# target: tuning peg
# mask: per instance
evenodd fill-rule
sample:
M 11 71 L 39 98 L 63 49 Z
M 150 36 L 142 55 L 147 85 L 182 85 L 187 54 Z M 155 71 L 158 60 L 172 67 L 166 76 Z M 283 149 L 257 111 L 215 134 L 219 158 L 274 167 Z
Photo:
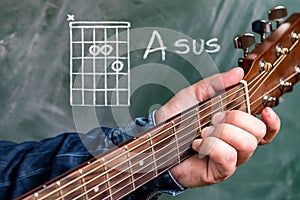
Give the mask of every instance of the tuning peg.
M 278 105 L 279 103 L 279 99 L 275 97 L 271 97 L 269 94 L 265 94 L 263 97 L 263 105 L 266 107 L 274 107 Z
M 283 6 L 277 6 L 275 7 L 270 10 L 269 9 L 268 16 L 269 20 L 274 21 L 275 21 L 277 25 L 277 29 L 279 27 L 280 23 L 280 22 L 283 18 L 287 16 L 288 12 L 287 14 L 287 9 Z
M 267 33 L 272 32 L 272 23 L 268 21 L 262 20 L 257 20 L 252 23 L 252 31 L 256 33 L 260 34 L 261 38 L 261 42 L 263 42 L 265 38 L 266 34 Z
M 280 91 L 283 92 L 291 92 L 293 90 L 292 83 L 287 81 L 286 82 L 284 78 L 281 78 L 280 81 Z
M 250 33 L 245 33 L 247 34 L 238 35 L 240 36 L 235 37 L 234 42 L 234 47 L 236 48 L 243 49 L 244 51 L 244 56 L 246 57 L 248 55 L 249 51 L 249 47 L 250 47 L 257 42 L 255 42 L 255 38 L 254 35 Z

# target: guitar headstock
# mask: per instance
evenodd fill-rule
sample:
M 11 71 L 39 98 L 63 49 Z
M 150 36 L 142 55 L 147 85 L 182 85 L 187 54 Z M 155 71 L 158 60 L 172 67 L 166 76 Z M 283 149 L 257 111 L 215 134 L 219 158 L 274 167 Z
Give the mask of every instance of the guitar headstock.
M 287 92 L 292 91 L 293 86 L 300 78 L 300 13 L 293 14 L 284 22 L 280 24 L 280 20 L 286 15 L 286 11 L 284 7 L 280 6 L 281 7 L 276 7 L 269 11 L 269 19 L 272 18 L 277 22 L 277 28 L 273 31 L 271 22 L 260 20 L 255 21 L 252 25 L 253 31 L 259 33 L 261 36 L 261 43 L 257 44 L 255 48 L 250 52 L 247 51 L 252 44 L 255 36 L 252 33 L 241 35 L 235 38 L 235 48 L 243 48 L 245 56 L 246 57 L 239 59 L 239 66 L 243 67 L 245 74 L 244 80 L 247 81 L 248 85 L 251 113 L 254 114 L 259 114 L 265 106 L 273 107 L 278 104 L 280 96 Z M 265 38 L 265 33 L 271 32 L 269 36 Z

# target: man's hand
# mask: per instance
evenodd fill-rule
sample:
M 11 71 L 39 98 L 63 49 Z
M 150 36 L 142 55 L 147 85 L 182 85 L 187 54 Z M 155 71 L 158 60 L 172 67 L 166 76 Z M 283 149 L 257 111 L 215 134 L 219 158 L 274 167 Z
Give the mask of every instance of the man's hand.
M 234 173 L 237 167 L 249 159 L 259 144 L 266 144 L 272 141 L 272 140 L 278 132 L 280 127 L 280 122 L 279 118 L 271 108 L 265 108 L 262 113 L 261 120 L 244 112 L 237 110 L 217 113 L 212 118 L 212 125 L 202 130 L 202 138 L 194 140 L 192 144 L 193 149 L 199 153 L 193 156 L 171 169 L 171 173 L 179 183 L 186 187 L 196 187 L 214 184 L 226 179 Z M 236 68 L 219 75 L 215 75 L 201 81 L 187 88 L 182 90 L 166 104 L 156 112 L 156 121 L 159 123 L 188 108 L 213 96 L 219 91 L 236 84 L 243 78 L 243 70 L 240 68 Z

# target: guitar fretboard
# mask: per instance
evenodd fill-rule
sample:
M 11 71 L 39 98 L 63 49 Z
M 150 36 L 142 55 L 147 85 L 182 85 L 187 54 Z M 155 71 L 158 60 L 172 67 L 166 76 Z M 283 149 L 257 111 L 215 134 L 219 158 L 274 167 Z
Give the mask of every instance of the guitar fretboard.
M 236 109 L 246 111 L 247 105 L 247 97 L 245 88 L 243 84 L 239 84 L 228 91 L 199 105 L 196 105 L 182 113 L 175 116 L 166 122 L 155 127 L 149 130 L 138 137 L 131 140 L 119 147 L 116 147 L 108 152 L 74 170 L 67 175 L 57 179 L 32 193 L 24 199 L 74 199 L 103 199 L 114 200 L 122 198 L 159 175 L 194 154 L 191 148 L 191 144 L 194 139 L 200 136 L 202 129 L 210 124 L 211 116 L 215 113 L 222 111 Z

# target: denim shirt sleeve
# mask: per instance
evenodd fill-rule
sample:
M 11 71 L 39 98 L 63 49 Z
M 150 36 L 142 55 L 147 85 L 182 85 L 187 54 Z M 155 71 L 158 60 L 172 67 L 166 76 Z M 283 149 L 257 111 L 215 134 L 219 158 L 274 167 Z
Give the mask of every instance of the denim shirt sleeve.
M 0 199 L 13 199 L 75 167 L 92 158 L 93 155 L 102 153 L 110 148 L 113 144 L 117 145 L 127 140 L 141 132 L 153 126 L 154 123 L 151 116 L 144 118 L 138 118 L 127 126 L 123 128 L 110 129 L 108 128 L 97 128 L 86 134 L 70 133 L 65 133 L 53 138 L 49 138 L 38 142 L 26 142 L 19 144 L 7 141 L 0 141 Z M 127 200 L 142 199 L 154 199 L 164 192 L 173 195 L 181 193 L 184 189 L 181 185 L 177 183 L 170 173 L 167 171 L 130 194 L 123 199 Z M 88 151 L 83 144 L 91 144 Z M 101 141 L 96 146 L 95 141 Z

